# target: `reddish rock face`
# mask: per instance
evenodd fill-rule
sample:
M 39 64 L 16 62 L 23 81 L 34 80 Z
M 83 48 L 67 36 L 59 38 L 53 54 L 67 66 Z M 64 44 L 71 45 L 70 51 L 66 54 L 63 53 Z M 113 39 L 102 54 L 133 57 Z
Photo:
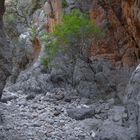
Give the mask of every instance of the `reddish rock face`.
M 47 18 L 48 22 L 47 25 L 47 29 L 50 33 L 51 32 L 54 30 L 54 26 L 60 22 L 62 11 L 62 4 L 61 0 L 49 0 L 49 1 L 45 3 L 44 8 L 44 9 L 47 14 L 48 20 Z
M 105 37 L 104 37 L 97 42 L 93 44 L 92 51 L 92 55 L 97 57 L 101 57 L 111 61 L 112 63 L 118 67 L 118 63 L 120 67 L 123 66 L 133 66 L 138 62 L 139 58 L 139 56 L 140 38 L 138 34 L 140 34 L 139 30 L 140 24 L 140 5 L 138 6 L 140 2 L 140 1 L 136 0 L 132 2 L 129 0 L 123 0 L 125 1 L 117 0 L 112 0 L 110 3 L 110 0 L 103 0 L 101 1 L 97 0 L 93 0 L 95 1 L 91 1 L 90 12 L 91 19 L 95 21 L 98 26 L 102 29 L 105 35 Z
M 140 56 L 140 0 L 90 0 L 86 0 L 89 5 L 90 16 L 92 20 L 96 22 L 96 23 L 101 29 L 103 34 L 104 34 L 99 41 L 94 42 L 91 51 L 91 56 L 94 56 L 94 58 L 102 58 L 106 59 L 110 61 L 117 67 L 127 66 L 129 67 L 134 66 L 138 63 Z M 53 18 L 50 16 L 48 24 L 51 32 L 53 29 L 53 25 L 55 25 L 59 21 L 61 14 L 61 2 L 57 0 L 52 0 L 52 4 L 54 11 L 53 11 L 55 16 Z M 80 5 L 79 3 L 80 8 L 78 9 L 82 8 L 82 0 Z M 76 0 L 74 1 L 77 2 Z
M 123 0 L 122 3 L 122 7 L 123 15 L 125 26 L 128 31 L 133 37 L 136 42 L 138 47 L 140 47 L 140 0 Z
M 4 2 L 6 1 L 2 0 L 0 2 L 0 98 L 1 100 L 2 92 L 2 91 L 6 83 L 6 80 L 9 75 L 10 75 L 12 68 L 12 57 L 11 57 L 12 55 L 11 46 L 7 39 L 7 38 L 4 31 L 3 24 L 3 16 L 5 9 Z

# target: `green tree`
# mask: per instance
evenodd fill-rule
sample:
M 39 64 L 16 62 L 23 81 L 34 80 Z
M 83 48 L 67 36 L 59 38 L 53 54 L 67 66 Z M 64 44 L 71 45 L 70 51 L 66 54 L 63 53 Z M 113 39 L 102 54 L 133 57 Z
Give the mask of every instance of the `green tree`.
M 78 58 L 78 57 L 85 60 L 89 57 L 90 48 L 93 42 L 93 41 L 98 39 L 101 33 L 99 29 L 89 18 L 87 14 L 82 13 L 78 10 L 74 10 L 69 14 L 65 15 L 65 13 L 62 17 L 62 22 L 55 26 L 54 31 L 54 32 L 46 36 L 45 34 L 44 39 L 46 46 L 46 50 L 47 54 L 46 61 L 46 65 L 48 62 L 48 65 L 57 53 L 61 48 L 64 52 L 72 56 L 73 59 Z

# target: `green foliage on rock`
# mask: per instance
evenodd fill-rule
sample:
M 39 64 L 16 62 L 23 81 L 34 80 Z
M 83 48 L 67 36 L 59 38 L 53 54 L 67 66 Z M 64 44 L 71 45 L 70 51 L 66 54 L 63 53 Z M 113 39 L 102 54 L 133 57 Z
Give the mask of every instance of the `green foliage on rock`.
M 56 39 L 56 37 L 55 39 L 52 35 L 48 34 L 43 34 L 42 36 L 41 34 L 41 39 L 44 43 L 45 47 L 45 51 L 46 55 L 45 56 L 41 58 L 41 63 L 45 68 L 46 69 L 50 68 L 52 66 L 51 63 L 51 62 L 57 54 L 58 50 L 60 49 L 58 44 L 56 43 L 58 43 Z
M 53 34 L 57 39 L 60 44 L 62 44 L 62 43 L 70 45 L 74 43 L 79 43 L 77 45 L 80 43 L 84 43 L 82 42 L 86 40 L 90 41 L 89 40 L 89 39 L 92 40 L 98 37 L 100 33 L 100 31 L 98 27 L 89 19 L 88 15 L 82 13 L 78 10 L 74 10 L 68 15 L 63 15 L 62 20 L 62 22 L 60 24 L 56 25 L 55 29 L 53 33 Z M 85 44 L 81 44 L 83 45 Z
M 61 23 L 57 24 L 55 27 L 53 32 L 47 35 L 44 35 L 43 38 L 46 48 L 46 63 L 49 64 L 50 64 L 53 59 L 57 54 L 59 50 L 63 50 L 65 53 L 69 53 L 73 55 L 73 57 L 81 57 L 79 56 L 85 57 L 83 56 L 88 57 L 88 52 L 91 46 L 91 43 L 99 37 L 101 33 L 98 27 L 89 19 L 88 15 L 82 13 L 78 10 L 74 10 L 69 14 L 65 15 L 65 13 L 62 17 L 62 19 Z
M 68 5 L 66 0 L 62 0 L 62 8 L 66 8 Z

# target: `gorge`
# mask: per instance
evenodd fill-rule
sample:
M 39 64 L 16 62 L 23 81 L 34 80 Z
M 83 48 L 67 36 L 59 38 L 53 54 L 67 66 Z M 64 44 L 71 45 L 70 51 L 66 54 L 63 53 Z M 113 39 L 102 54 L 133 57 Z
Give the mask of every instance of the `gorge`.
M 140 55 L 140 0 L 47 0 L 1 0 L 0 3 L 0 92 L 1 99 L 0 106 L 0 140 L 140 140 L 140 115 L 139 111 L 140 91 L 140 67 L 139 63 Z

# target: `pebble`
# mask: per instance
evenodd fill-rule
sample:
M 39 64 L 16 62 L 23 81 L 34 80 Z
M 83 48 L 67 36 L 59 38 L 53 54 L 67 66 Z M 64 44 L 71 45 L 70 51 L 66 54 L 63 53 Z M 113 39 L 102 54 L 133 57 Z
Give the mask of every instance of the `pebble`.
M 10 104 L 3 110 L 4 112 L 4 116 L 6 116 L 5 120 L 9 123 L 9 127 L 5 127 L 6 131 L 10 131 L 14 128 L 16 132 L 17 132 L 23 136 L 25 136 L 25 140 L 29 139 L 36 140 L 86 140 L 90 140 L 91 137 L 94 138 L 96 134 L 94 133 L 96 132 L 86 129 L 92 126 L 86 127 L 79 127 L 79 124 L 83 122 L 85 120 L 89 117 L 94 117 L 98 120 L 102 121 L 103 119 L 102 114 L 102 110 L 106 110 L 103 115 L 107 115 L 107 112 L 110 108 L 108 104 L 103 103 L 103 101 L 99 101 L 102 102 L 101 104 L 97 103 L 97 106 L 96 103 L 90 105 L 84 104 L 78 104 L 84 102 L 79 102 L 80 98 L 72 102 L 65 102 L 67 101 L 63 100 L 60 102 L 53 102 L 47 99 L 49 97 L 42 95 L 37 96 L 31 100 L 25 100 L 25 96 L 19 95 L 18 100 L 17 98 L 15 102 L 10 101 Z M 80 119 L 74 119 L 69 116 L 68 116 L 68 108 L 72 108 L 71 112 L 69 112 L 70 113 L 75 113 L 75 115 L 79 115 L 76 113 L 79 113 L 80 117 Z M 116 122 L 120 120 L 120 116 L 114 116 L 114 122 Z M 91 125 L 91 122 L 87 123 L 84 124 L 86 125 Z M 123 117 L 127 117 L 127 114 L 124 114 Z M 60 100 L 63 98 L 59 98 Z M 74 112 L 73 111 L 74 108 Z M 86 117 L 87 114 L 87 118 Z
M 91 137 L 94 138 L 96 134 L 93 130 L 89 133 L 91 133 Z
M 120 115 L 116 115 L 113 117 L 113 121 L 118 122 L 122 117 Z

